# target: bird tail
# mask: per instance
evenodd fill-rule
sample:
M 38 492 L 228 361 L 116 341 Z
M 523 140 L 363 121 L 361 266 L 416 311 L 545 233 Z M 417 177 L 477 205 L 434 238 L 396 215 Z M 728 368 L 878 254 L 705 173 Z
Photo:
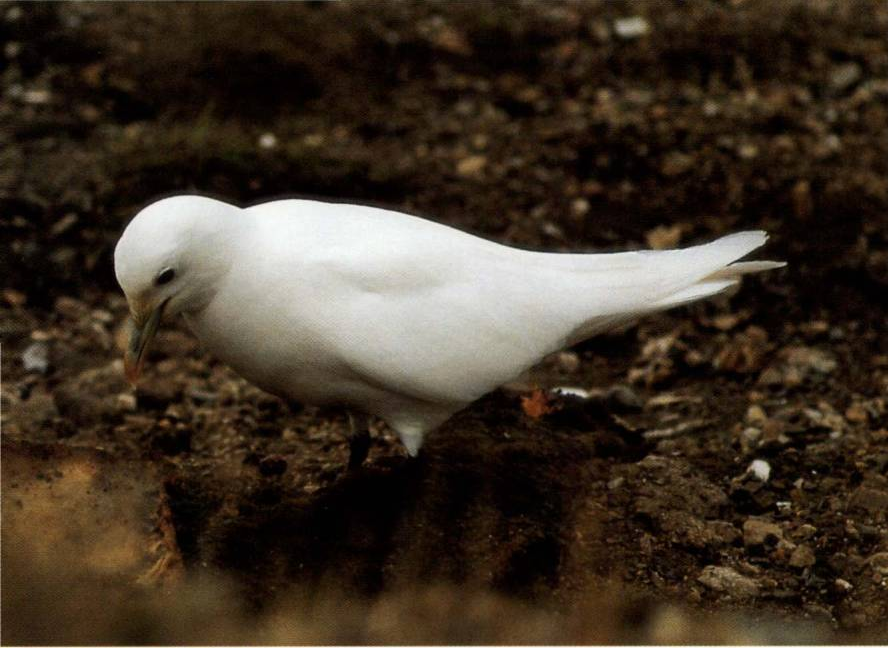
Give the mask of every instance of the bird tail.
M 718 268 L 701 276 L 692 283 L 652 303 L 653 309 L 657 310 L 676 307 L 715 295 L 737 285 L 743 275 L 785 267 L 786 262 L 766 261 L 755 261 L 739 262 L 735 260 L 763 245 L 767 240 L 767 233 L 763 231 L 746 231 L 726 236 L 710 243 L 683 250 L 671 251 L 681 253 L 681 261 L 689 267 L 697 266 L 702 273 L 714 267 Z
M 737 284 L 743 275 L 784 267 L 786 263 L 771 261 L 737 261 L 768 241 L 765 231 L 747 231 L 728 235 L 709 243 L 684 249 L 640 251 L 590 257 L 584 274 L 585 282 L 597 283 L 596 298 L 591 305 L 595 313 L 568 338 L 571 344 L 616 326 L 655 312 L 687 304 L 718 294 Z M 607 291 L 601 290 L 607 281 Z M 583 260 L 577 259 L 578 267 Z

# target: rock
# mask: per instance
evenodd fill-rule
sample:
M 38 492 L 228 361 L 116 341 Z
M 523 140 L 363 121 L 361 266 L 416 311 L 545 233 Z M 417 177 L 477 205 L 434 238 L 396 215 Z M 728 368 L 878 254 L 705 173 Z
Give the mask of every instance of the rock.
M 789 562 L 790 567 L 803 568 L 813 566 L 816 562 L 816 558 L 813 550 L 807 545 L 802 544 L 795 548 L 791 555 Z
M 47 343 L 43 341 L 37 341 L 29 345 L 22 354 L 22 363 L 26 372 L 34 372 L 42 374 L 46 374 L 49 369 L 49 347 Z
M 866 486 L 860 486 L 851 496 L 849 502 L 851 507 L 863 510 L 873 514 L 883 511 L 888 511 L 888 490 L 879 489 Z
M 704 567 L 697 580 L 705 586 L 715 591 L 727 594 L 738 600 L 745 600 L 758 597 L 760 592 L 759 585 L 754 579 L 741 575 L 732 568 L 712 565 Z
M 841 594 L 847 594 L 853 589 L 853 585 L 848 581 L 841 578 L 837 578 L 834 582 L 834 587 L 837 592 Z
M 888 576 L 888 552 L 878 552 L 880 553 L 873 554 L 867 561 L 871 569 L 878 574 L 882 576 Z
M 640 16 L 634 16 L 616 19 L 613 24 L 614 32 L 619 38 L 626 40 L 636 39 L 645 35 L 650 32 L 650 25 L 644 17 Z
M 798 539 L 803 540 L 808 539 L 814 536 L 817 532 L 817 528 L 812 525 L 808 524 L 803 524 L 798 527 L 793 535 Z
M 757 459 L 752 461 L 748 467 L 746 472 L 750 474 L 760 481 L 765 482 L 769 480 L 771 469 L 770 464 L 766 461 L 759 459 Z
M 762 369 L 766 355 L 769 349 L 767 332 L 762 328 L 755 326 L 750 326 L 744 331 L 737 334 L 726 344 L 720 350 L 712 360 L 713 367 L 717 370 L 738 373 L 753 373 Z
M 480 155 L 471 155 L 461 160 L 457 163 L 456 170 L 459 175 L 465 177 L 473 177 L 478 176 L 487 164 L 487 157 Z
M 266 132 L 261 135 L 258 140 L 258 145 L 261 149 L 268 150 L 275 148 L 278 144 L 278 139 L 274 134 L 270 132 Z
M 748 518 L 743 525 L 743 539 L 746 546 L 776 545 L 783 537 L 782 529 L 776 524 L 759 518 Z
M 859 403 L 854 403 L 846 409 L 844 416 L 849 422 L 856 423 L 866 423 L 868 419 L 868 413 L 864 407 Z
M 122 393 L 117 395 L 116 400 L 118 411 L 128 413 L 135 412 L 137 409 L 137 400 L 134 394 L 130 393 Z
M 768 417 L 763 408 L 758 405 L 751 405 L 748 409 L 746 413 L 745 419 L 748 424 L 754 426 L 760 426 L 768 420 Z
M 554 394 L 562 396 L 571 396 L 583 399 L 589 398 L 592 394 L 587 390 L 581 387 L 569 386 L 557 386 L 550 391 Z
M 785 348 L 779 352 L 777 362 L 763 371 L 759 378 L 759 383 L 765 385 L 781 385 L 790 387 L 797 386 L 807 379 L 813 380 L 824 376 L 834 371 L 838 365 L 836 360 L 831 353 L 811 347 L 799 346 Z
M 716 545 L 730 545 L 741 538 L 741 532 L 735 527 L 731 523 L 719 520 L 713 520 L 705 523 L 708 540 L 707 544 Z
M 667 177 L 674 177 L 685 173 L 693 167 L 694 163 L 694 158 L 690 155 L 677 151 L 668 153 L 664 158 L 660 168 L 662 174 Z
M 855 83 L 860 79 L 862 73 L 861 66 L 855 62 L 851 62 L 835 66 L 831 71 L 829 77 L 829 85 L 831 89 L 838 92 L 846 89 Z
M 745 442 L 751 445 L 755 445 L 761 438 L 763 433 L 761 429 L 754 427 L 748 427 L 743 430 L 742 435 Z

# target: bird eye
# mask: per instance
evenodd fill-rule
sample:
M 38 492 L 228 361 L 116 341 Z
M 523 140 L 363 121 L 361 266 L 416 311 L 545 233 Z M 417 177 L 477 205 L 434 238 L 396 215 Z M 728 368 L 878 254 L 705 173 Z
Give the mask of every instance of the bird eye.
M 167 268 L 162 270 L 155 280 L 155 285 L 160 286 L 168 283 L 174 279 L 175 275 L 175 270 L 171 268 Z

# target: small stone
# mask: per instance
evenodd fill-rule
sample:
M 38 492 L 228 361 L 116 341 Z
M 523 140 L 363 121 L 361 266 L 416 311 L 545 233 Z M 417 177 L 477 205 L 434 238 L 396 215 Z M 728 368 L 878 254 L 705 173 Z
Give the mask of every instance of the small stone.
M 759 518 L 748 518 L 743 525 L 743 537 L 745 546 L 760 546 L 765 544 L 776 545 L 783 537 L 782 529 L 778 525 Z
M 131 413 L 137 411 L 137 400 L 134 394 L 130 393 L 121 393 L 117 395 L 116 400 L 117 410 L 121 412 Z
M 862 72 L 860 65 L 855 62 L 850 62 L 834 67 L 830 73 L 829 80 L 830 87 L 835 91 L 841 91 L 849 87 L 855 83 L 860 79 Z
M 770 464 L 766 460 L 757 459 L 752 461 L 747 469 L 747 473 L 751 474 L 761 482 L 767 482 L 770 476 L 771 470 Z
M 873 571 L 882 576 L 888 576 L 888 552 L 882 552 L 871 555 L 867 562 Z
M 748 427 L 742 431 L 742 435 L 743 439 L 748 443 L 752 445 L 756 444 L 761 438 L 763 433 L 761 429 L 754 427 Z
M 273 133 L 267 132 L 261 135 L 258 140 L 258 144 L 261 149 L 269 150 L 275 148 L 278 144 L 278 139 Z
M 816 562 L 816 558 L 812 549 L 807 545 L 802 544 L 795 548 L 791 555 L 789 562 L 790 567 L 803 568 L 813 566 Z
M 759 586 L 755 580 L 740 574 L 732 568 L 712 565 L 704 567 L 697 580 L 705 586 L 715 591 L 725 593 L 739 600 L 751 599 L 759 595 Z
M 840 593 L 848 593 L 853 589 L 853 585 L 848 581 L 841 578 L 837 578 L 834 582 L 835 589 Z
M 468 177 L 478 176 L 487 164 L 487 158 L 482 155 L 471 155 L 459 161 L 456 168 L 457 173 L 461 176 Z
M 751 405 L 747 410 L 745 418 L 747 423 L 753 426 L 758 426 L 766 422 L 768 419 L 767 415 L 764 410 L 760 405 Z
M 42 341 L 31 343 L 22 354 L 22 362 L 26 372 L 33 372 L 42 374 L 46 374 L 49 369 L 49 347 L 47 343 Z
M 553 393 L 562 396 L 571 396 L 583 399 L 586 399 L 590 397 L 590 392 L 584 388 L 569 386 L 557 386 L 550 391 Z
M 808 524 L 803 524 L 798 527 L 793 535 L 797 538 L 801 540 L 809 539 L 815 535 L 818 529 L 812 525 Z
M 22 96 L 22 99 L 24 103 L 32 105 L 47 105 L 51 100 L 51 93 L 45 89 L 32 89 L 28 90 L 25 90 Z
M 618 37 L 627 40 L 635 39 L 645 35 L 650 32 L 650 25 L 644 17 L 640 16 L 633 16 L 615 20 L 613 25 L 614 31 Z
M 625 478 L 621 476 L 611 479 L 607 484 L 607 488 L 610 490 L 615 490 L 621 487 L 625 482 Z
M 578 217 L 583 217 L 589 212 L 590 208 L 590 204 L 588 200 L 584 198 L 576 198 L 571 204 L 571 208 L 574 215 Z
M 4 47 L 4 55 L 9 59 L 14 59 L 20 54 L 22 50 L 22 46 L 20 42 L 16 41 L 8 41 Z
M 286 470 L 288 466 L 287 462 L 281 455 L 269 455 L 264 457 L 259 461 L 258 466 L 259 472 L 264 476 L 275 476 L 283 474 Z
M 747 160 L 751 160 L 757 157 L 759 153 L 758 147 L 754 144 L 750 143 L 747 143 L 740 146 L 737 151 L 738 156 L 742 159 Z
M 866 423 L 868 419 L 868 414 L 865 408 L 859 403 L 855 403 L 847 408 L 844 415 L 847 420 L 853 423 Z
M 662 174 L 667 177 L 675 177 L 683 174 L 690 170 L 694 164 L 694 157 L 677 151 L 669 153 L 665 156 L 660 168 Z

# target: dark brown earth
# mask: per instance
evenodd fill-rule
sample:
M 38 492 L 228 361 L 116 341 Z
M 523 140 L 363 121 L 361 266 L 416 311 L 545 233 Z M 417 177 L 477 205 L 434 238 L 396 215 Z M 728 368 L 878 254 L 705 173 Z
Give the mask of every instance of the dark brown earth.
M 0 225 L 2 229 L 3 643 L 772 642 L 884 640 L 888 600 L 888 9 L 884 2 L 605 3 L 5 4 L 0 8 Z M 112 249 L 127 220 L 144 204 L 174 192 L 199 192 L 247 203 L 288 195 L 310 195 L 391 205 L 514 245 L 549 250 L 607 250 L 684 245 L 745 228 L 764 228 L 773 235 L 763 256 L 788 261 L 787 269 L 752 277 L 734 294 L 644 320 L 551 358 L 522 380 L 482 400 L 429 437 L 422 459 L 412 462 L 380 423 L 366 468 L 346 476 L 345 414 L 283 403 L 246 384 L 203 352 L 178 322 L 161 332 L 138 391 L 125 384 L 120 360 L 127 309 L 112 272 Z M 530 417 L 532 388 L 585 388 L 590 398 L 550 395 L 541 417 Z M 768 462 L 767 482 L 747 472 L 753 459 Z

